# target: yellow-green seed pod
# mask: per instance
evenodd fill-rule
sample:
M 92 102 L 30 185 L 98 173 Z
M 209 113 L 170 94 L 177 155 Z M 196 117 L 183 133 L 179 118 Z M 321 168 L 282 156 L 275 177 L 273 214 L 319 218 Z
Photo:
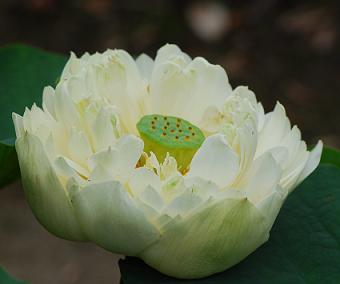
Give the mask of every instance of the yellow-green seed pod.
M 179 169 L 184 170 L 188 167 L 195 153 L 199 149 L 205 138 L 202 132 L 198 127 L 183 119 L 171 116 L 153 115 L 145 115 L 137 124 L 137 128 L 144 143 L 144 150 L 147 154 L 151 151 L 156 155 L 159 161 L 163 161 L 166 156 L 167 152 L 176 159 Z

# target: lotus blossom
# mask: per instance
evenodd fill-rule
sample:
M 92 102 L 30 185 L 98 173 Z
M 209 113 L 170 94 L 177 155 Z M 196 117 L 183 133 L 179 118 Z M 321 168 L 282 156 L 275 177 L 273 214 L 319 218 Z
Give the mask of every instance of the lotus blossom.
M 271 228 L 286 197 L 318 166 L 322 149 L 322 141 L 309 153 L 297 126 L 292 127 L 281 104 L 277 103 L 273 111 L 266 113 L 252 91 L 243 85 L 232 89 L 225 71 L 221 66 L 211 64 L 201 57 L 192 59 L 175 45 L 168 44 L 159 49 L 154 60 L 142 53 L 136 60 L 124 50 L 109 50 L 91 55 L 86 53 L 79 58 L 72 53 L 55 88 L 48 86 L 43 91 L 42 109 L 35 104 L 22 115 L 12 114 L 17 137 L 16 145 L 25 195 L 35 216 L 47 230 L 59 237 L 77 241 L 91 241 L 111 252 L 138 257 L 154 268 L 165 274 L 179 278 L 200 278 L 222 271 L 238 263 L 268 240 Z

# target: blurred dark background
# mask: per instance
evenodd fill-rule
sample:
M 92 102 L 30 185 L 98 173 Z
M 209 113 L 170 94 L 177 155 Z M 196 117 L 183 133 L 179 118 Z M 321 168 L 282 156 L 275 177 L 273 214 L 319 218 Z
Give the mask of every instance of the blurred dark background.
M 144 52 L 154 56 L 158 48 L 165 43 L 175 43 L 192 56 L 203 56 L 213 63 L 225 66 L 232 86 L 248 85 L 263 103 L 267 112 L 271 110 L 277 100 L 283 103 L 292 122 L 300 127 L 307 143 L 313 144 L 320 138 L 328 145 L 340 148 L 340 47 L 339 43 L 340 23 L 340 1 L 315 0 L 295 1 L 255 0 L 249 1 L 184 1 L 150 0 L 146 1 L 130 0 L 119 1 L 105 0 L 0 0 L 0 46 L 15 42 L 23 43 L 65 54 L 74 51 L 79 55 L 85 52 L 103 51 L 108 48 L 123 48 L 135 55 Z M 83 244 L 75 244 L 54 238 L 38 226 L 26 206 L 19 186 L 12 186 L 11 190 L 2 191 L 0 195 L 0 263 L 17 276 L 28 279 L 33 283 L 93 283 L 94 279 L 101 279 L 99 283 L 112 283 L 118 279 L 117 270 L 110 270 L 114 263 L 114 257 L 98 248 Z M 16 214 L 11 214 L 12 204 L 16 204 Z M 3 243 L 10 240 L 14 245 L 9 246 Z

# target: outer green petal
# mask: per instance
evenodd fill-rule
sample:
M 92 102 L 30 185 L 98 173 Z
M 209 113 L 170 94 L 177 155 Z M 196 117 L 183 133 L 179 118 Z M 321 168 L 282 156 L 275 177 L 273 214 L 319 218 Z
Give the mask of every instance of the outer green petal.
M 112 252 L 128 255 L 135 255 L 157 240 L 159 236 L 157 229 L 151 224 L 146 219 L 143 212 L 139 209 L 120 183 L 115 181 L 108 181 L 89 185 L 80 190 L 71 197 L 78 217 L 89 239 L 93 241 L 100 246 Z
M 76 219 L 72 205 L 66 192 L 55 173 L 48 159 L 41 142 L 36 136 L 26 133 L 16 141 L 16 146 L 21 172 L 22 181 L 26 197 L 31 208 L 38 221 L 49 231 L 59 237 L 71 240 L 86 240 L 86 239 Z
M 269 228 L 266 218 L 246 198 L 226 198 L 226 199 L 213 203 L 197 213 L 188 218 L 177 221 L 173 221 L 166 225 L 162 238 L 139 255 L 146 263 L 165 274 L 179 278 L 188 278 L 186 279 L 205 277 L 224 270 L 239 262 L 267 240 Z

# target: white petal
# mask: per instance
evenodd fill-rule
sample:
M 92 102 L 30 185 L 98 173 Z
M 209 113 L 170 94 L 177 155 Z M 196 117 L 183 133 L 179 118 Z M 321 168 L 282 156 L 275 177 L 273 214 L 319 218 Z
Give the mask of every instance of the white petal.
M 307 162 L 303 170 L 298 179 L 297 184 L 299 184 L 300 183 L 314 171 L 318 165 L 320 161 L 323 147 L 323 145 L 322 141 L 318 141 L 318 142 L 314 149 L 309 153 L 309 157 Z
M 141 54 L 136 60 L 136 63 L 142 78 L 148 82 L 150 81 L 151 76 L 154 64 L 154 62 L 149 56 L 145 54 Z
M 109 103 L 116 106 L 120 116 L 125 117 L 121 122 L 125 129 L 129 133 L 136 133 L 136 124 L 142 115 L 141 110 L 141 100 L 145 91 L 144 84 L 136 64 L 132 57 L 126 52 L 122 50 L 112 50 L 107 53 L 105 63 L 99 65 L 95 65 L 88 69 L 86 81 L 88 82 L 90 90 L 94 96 L 103 98 Z
M 98 164 L 92 171 L 90 175 L 89 180 L 92 183 L 97 183 L 101 182 L 108 181 L 112 180 L 113 176 L 106 168 L 100 164 Z
M 84 65 L 85 63 L 85 59 L 84 61 L 82 56 L 82 58 L 77 58 L 77 56 L 72 52 L 71 51 L 70 57 L 65 66 L 61 76 L 60 81 L 66 80 L 67 79 L 73 75 L 78 73 Z
M 53 99 L 55 93 L 54 89 L 50 86 L 48 86 L 44 88 L 43 93 L 43 103 L 42 103 L 44 111 L 47 112 L 48 112 L 55 118 L 54 100 Z
M 281 146 L 270 149 L 269 151 L 277 163 L 278 164 L 283 168 L 283 166 L 285 163 L 285 162 L 289 156 L 289 152 L 287 148 L 285 147 L 279 147 Z
M 140 199 L 138 198 L 134 198 L 134 201 L 137 207 L 142 211 L 147 219 L 159 229 L 160 228 L 158 225 L 157 220 L 159 217 L 160 216 L 158 211 L 151 206 L 146 203 Z M 153 200 L 152 201 L 153 203 Z
M 224 69 L 219 65 L 215 65 L 211 64 L 203 58 L 197 56 L 192 62 L 188 68 L 191 72 L 195 72 L 197 77 L 196 79 L 197 89 L 197 94 L 194 101 L 198 100 L 197 104 L 201 104 L 201 108 L 205 108 L 209 105 L 220 107 L 228 96 L 231 95 L 232 91 L 227 75 Z
M 309 152 L 307 151 L 307 147 L 305 141 L 301 141 L 297 152 L 295 156 L 295 157 L 292 158 L 291 162 L 288 167 L 284 170 L 280 183 L 281 186 L 286 189 L 290 192 L 295 188 L 294 184 L 295 185 L 297 180 L 304 168 L 307 162 L 309 156 Z
M 49 113 L 45 113 L 42 109 L 36 106 L 34 103 L 30 111 L 27 107 L 26 109 L 23 117 L 22 124 L 25 130 L 39 137 L 39 139 L 43 142 L 45 142 L 56 125 L 55 121 Z
M 129 181 L 129 185 L 131 190 L 133 194 L 138 196 L 147 186 L 150 186 L 158 190 L 160 190 L 161 184 L 159 176 L 155 174 L 153 170 L 143 167 L 142 167 L 135 169 L 130 180 Z
M 72 98 L 75 102 L 79 102 L 82 100 L 87 98 L 90 94 L 87 87 L 85 77 L 86 75 L 85 70 L 76 76 L 74 76 L 68 79 L 65 83 L 68 92 Z
M 223 136 L 219 134 L 215 134 L 217 135 L 210 136 L 206 139 L 199 150 L 195 154 L 191 163 L 190 168 L 188 175 L 190 177 L 196 176 L 212 181 L 222 188 L 226 186 L 231 183 L 236 176 L 238 172 L 239 168 L 239 158 L 235 152 L 228 146 Z
M 74 210 L 66 191 L 60 182 L 45 153 L 43 146 L 38 138 L 30 134 L 27 134 L 16 140 L 16 148 L 20 165 L 22 182 L 24 187 L 25 194 L 29 204 L 34 214 L 39 221 L 47 230 L 60 237 L 72 240 L 87 240 L 84 235 L 74 214 Z
M 201 120 L 199 124 L 202 130 L 212 133 L 216 132 L 220 130 L 223 122 L 223 116 L 222 114 L 216 106 L 209 106 L 205 111 Z
M 292 162 L 296 156 L 299 150 L 301 141 L 301 133 L 297 126 L 293 126 L 293 127 L 289 133 L 283 140 L 281 143 L 282 145 L 283 146 L 287 148 L 288 152 L 285 163 L 282 164 L 283 168 L 285 168 L 289 166 L 289 162 Z
M 259 135 L 258 143 L 257 156 L 261 155 L 266 151 L 280 144 L 285 136 L 290 130 L 290 122 L 286 115 L 284 107 L 278 102 L 275 107 L 274 111 L 266 115 L 266 119 L 265 124 Z
M 174 277 L 183 278 L 198 278 L 208 276 L 214 273 L 222 271 L 231 266 L 239 262 L 267 240 L 269 228 L 265 218 L 247 199 L 233 199 L 227 198 L 213 203 L 187 218 L 170 221 L 164 228 L 164 232 L 161 239 L 144 250 L 140 256 L 145 262 L 163 273 Z
M 101 151 L 93 155 L 89 160 L 89 167 L 92 169 L 96 168 L 99 165 L 106 169 L 110 173 L 114 179 L 124 182 L 130 177 L 134 169 L 136 164 L 140 157 L 142 153 L 143 147 L 143 141 L 135 136 L 131 135 L 127 135 L 120 138 L 116 144 L 114 148 L 109 148 L 106 150 Z
M 175 116 L 183 118 L 195 124 L 200 123 L 208 106 L 220 106 L 231 92 L 231 88 L 229 84 L 227 75 L 221 66 L 210 64 L 202 58 L 196 58 L 186 66 L 182 67 L 174 61 L 169 61 L 155 66 L 150 85 L 150 89 L 152 108 L 153 112 L 163 114 Z
M 203 202 L 201 198 L 194 192 L 189 189 L 184 192 L 184 193 L 172 200 L 164 210 L 163 213 L 172 217 L 179 215 L 183 217 L 189 214 L 189 213 Z
M 148 157 L 146 153 L 146 158 L 145 167 L 146 167 L 152 170 L 155 170 L 158 176 L 159 174 L 160 176 L 160 169 L 161 167 L 158 160 L 156 156 L 153 152 L 150 152 L 150 154 Z
M 234 94 L 241 97 L 246 99 L 251 103 L 254 108 L 257 106 L 257 100 L 255 95 L 253 91 L 249 90 L 250 89 L 246 86 L 238 86 L 233 90 L 233 94 Z
M 73 128 L 72 127 L 71 132 L 68 148 L 69 148 L 70 158 L 84 167 L 86 167 L 87 161 L 90 156 L 92 152 L 89 142 L 86 136 L 83 132 L 80 132 Z
M 161 194 L 161 195 L 165 201 L 169 202 L 175 198 L 176 197 L 182 194 L 185 190 L 186 189 L 183 176 L 182 175 L 178 175 L 170 178 L 165 181 L 162 187 Z
M 177 117 L 181 117 L 183 110 L 193 94 L 194 88 L 194 84 L 192 76 L 186 76 L 182 73 L 182 69 L 177 65 L 172 62 L 169 62 L 156 66 L 153 72 L 150 85 L 150 95 L 152 112 L 157 114 L 177 116 Z M 189 120 L 188 116 L 183 118 Z
M 247 181 L 247 186 L 243 189 L 246 193 L 250 200 L 255 204 L 260 202 L 274 191 L 279 183 L 282 171 L 280 167 L 272 156 L 269 152 L 267 152 L 255 160 L 251 168 Z
M 102 108 L 99 112 L 93 124 L 92 128 L 94 145 L 95 147 L 95 151 L 99 151 L 113 145 L 116 140 L 114 127 L 112 124 L 112 117 L 114 117 L 114 114 Z
M 62 176 L 68 179 L 72 177 L 76 179 L 78 181 L 80 181 L 80 176 L 81 176 L 86 179 L 89 175 L 89 172 L 84 168 L 75 162 L 65 157 L 58 157 L 54 162 L 55 170 L 56 168 L 56 173 L 58 176 Z
M 152 208 L 158 212 L 160 212 L 164 206 L 164 202 L 161 196 L 156 189 L 151 186 L 149 184 L 141 193 L 139 196 L 139 199 L 143 202 L 148 205 Z
M 166 44 L 157 51 L 157 54 L 155 60 L 155 66 L 157 66 L 160 64 L 162 64 L 167 61 L 173 61 L 177 64 L 184 66 L 188 64 L 191 60 L 191 59 L 186 53 L 182 52 L 178 46 L 173 44 Z
M 24 131 L 23 121 L 23 117 L 15 113 L 12 113 L 12 118 L 14 125 L 15 129 L 16 137 L 19 138 L 24 135 Z
M 240 154 L 239 155 L 240 160 L 239 165 L 239 175 L 234 183 L 242 182 L 243 177 L 247 172 L 252 163 L 253 162 L 257 147 L 257 130 L 256 132 L 257 127 L 255 123 L 249 118 L 242 126 L 236 129 L 237 134 L 237 138 L 234 142 L 233 148 L 236 152 L 239 149 Z
M 180 174 L 178 170 L 177 163 L 176 159 L 169 155 L 169 153 L 167 153 L 166 158 L 165 158 L 163 163 L 160 166 L 160 176 L 163 181 L 172 177 Z
M 159 234 L 156 228 L 148 222 L 143 213 L 136 205 L 119 182 L 110 181 L 86 186 L 71 197 L 78 218 L 88 238 L 93 241 L 98 245 L 112 252 L 127 255 L 136 255 L 159 238 Z
M 204 201 L 208 200 L 211 197 L 213 197 L 217 195 L 221 192 L 216 184 L 210 181 L 205 180 L 199 177 L 193 177 L 191 178 L 189 177 L 185 179 L 185 184 L 188 189 L 196 194 Z
M 134 168 L 137 162 L 141 156 L 144 145 L 143 141 L 139 138 L 133 135 L 125 135 L 120 138 L 115 146 L 120 154 L 119 159 L 119 163 L 121 167 L 128 168 Z
M 66 126 L 71 126 L 69 125 L 79 128 L 77 129 L 81 129 L 81 126 L 79 114 L 73 101 L 72 98 L 68 92 L 67 88 L 65 84 L 59 84 L 56 90 L 54 97 L 54 106 L 56 118 Z
M 267 218 L 268 226 L 271 228 L 274 223 L 277 216 L 285 200 L 288 195 L 288 190 L 284 189 L 279 186 L 277 186 L 274 191 L 255 206 L 262 212 L 263 216 L 264 214 Z M 269 230 L 268 233 L 269 235 Z
M 265 115 L 263 105 L 259 102 L 257 105 L 257 112 L 258 128 L 258 132 L 262 131 L 263 128 L 265 123 Z

